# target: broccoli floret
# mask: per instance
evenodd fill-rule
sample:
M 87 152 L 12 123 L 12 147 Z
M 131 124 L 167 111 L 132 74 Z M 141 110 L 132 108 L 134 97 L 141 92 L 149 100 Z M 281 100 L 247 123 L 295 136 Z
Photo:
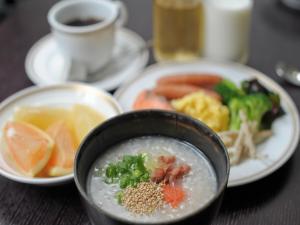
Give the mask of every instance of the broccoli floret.
M 229 101 L 233 98 L 243 96 L 245 95 L 243 91 L 239 88 L 232 82 L 230 80 L 224 79 L 214 87 L 214 90 L 219 94 L 222 96 L 222 100 L 224 104 L 228 105 Z
M 258 128 L 260 128 L 262 118 L 264 114 L 272 108 L 272 103 L 270 99 L 269 99 L 267 95 L 260 93 L 256 94 L 254 94 L 236 97 L 231 99 L 228 104 L 230 111 L 230 130 L 239 130 L 241 123 L 240 114 L 239 114 L 241 110 L 245 113 L 249 121 L 256 121 L 257 123 Z
M 242 90 L 247 94 L 262 93 L 266 94 L 272 103 L 272 108 L 265 113 L 262 119 L 260 128 L 265 129 L 270 129 L 272 124 L 274 120 L 281 116 L 285 114 L 280 102 L 280 96 L 276 93 L 273 92 L 269 90 L 265 87 L 256 79 L 251 79 L 253 80 L 247 80 L 242 82 Z

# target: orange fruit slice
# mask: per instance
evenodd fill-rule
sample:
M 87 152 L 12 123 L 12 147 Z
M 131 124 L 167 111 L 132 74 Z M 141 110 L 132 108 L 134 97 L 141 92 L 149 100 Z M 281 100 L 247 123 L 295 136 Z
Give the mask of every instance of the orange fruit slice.
M 55 143 L 53 151 L 51 157 L 48 162 L 42 174 L 45 174 L 49 176 L 60 176 L 68 174 L 72 172 L 73 168 L 73 164 L 77 148 L 75 140 L 69 128 L 66 123 L 67 122 L 62 121 L 58 121 L 51 125 L 46 131 L 49 136 L 53 139 Z
M 53 150 L 53 141 L 46 133 L 34 126 L 30 124 L 22 122 L 17 122 L 9 122 L 4 126 L 3 133 L 3 148 L 6 154 L 9 159 L 9 163 L 19 170 L 23 174 L 28 176 L 33 177 L 39 173 L 43 169 L 47 163 L 50 157 Z
M 73 119 L 74 123 L 75 130 L 74 132 L 76 136 L 78 143 L 80 143 L 91 130 L 101 123 L 106 119 L 103 115 L 98 112 L 90 107 L 85 105 L 75 104 L 72 108 Z
M 70 124 L 74 122 L 69 121 L 71 118 L 71 110 L 69 109 L 61 108 L 57 107 L 37 106 L 31 107 L 33 106 L 23 106 L 18 108 L 14 114 L 14 121 L 26 122 L 38 127 L 39 128 L 43 130 L 45 130 L 52 124 L 58 121 L 63 120 L 67 121 Z

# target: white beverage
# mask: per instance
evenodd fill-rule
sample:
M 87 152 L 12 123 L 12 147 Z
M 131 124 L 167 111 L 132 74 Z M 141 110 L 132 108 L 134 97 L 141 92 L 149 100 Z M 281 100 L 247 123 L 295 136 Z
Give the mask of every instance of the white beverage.
M 253 4 L 252 0 L 206 0 L 204 5 L 205 7 L 205 26 L 204 57 L 206 57 L 214 60 L 229 61 L 236 61 L 244 63 L 247 61 L 248 55 L 248 43 L 250 26 L 251 14 Z

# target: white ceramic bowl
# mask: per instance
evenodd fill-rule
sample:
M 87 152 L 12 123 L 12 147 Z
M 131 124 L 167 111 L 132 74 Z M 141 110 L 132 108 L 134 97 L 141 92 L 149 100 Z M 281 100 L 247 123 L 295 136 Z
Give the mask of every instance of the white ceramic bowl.
M 108 118 L 110 118 L 121 113 L 122 109 L 110 94 L 104 91 L 85 85 L 77 83 L 69 83 L 65 84 L 44 86 L 36 86 L 27 88 L 16 93 L 9 97 L 0 104 L 0 136 L 2 136 L 2 129 L 6 122 L 11 119 L 14 111 L 17 107 L 24 106 L 57 106 L 61 107 L 76 104 L 85 104 L 106 116 Z M 40 178 L 35 178 L 27 177 L 19 173 L 8 165 L 0 153 L 0 175 L 14 181 L 28 184 L 44 186 L 53 186 L 62 184 L 73 181 L 73 174 L 58 177 Z
M 240 85 L 241 81 L 254 78 L 258 79 L 264 86 L 280 95 L 281 99 L 281 104 L 285 112 L 285 115 L 277 119 L 272 126 L 273 135 L 266 141 L 257 147 L 258 152 L 262 157 L 255 159 L 248 159 L 237 165 L 231 167 L 228 185 L 230 187 L 243 185 L 253 182 L 269 175 L 281 167 L 292 155 L 295 151 L 299 141 L 300 126 L 299 125 L 299 114 L 295 104 L 287 92 L 274 81 L 264 74 L 254 69 L 241 64 L 226 62 L 219 62 L 207 60 L 197 60 L 193 62 L 181 63 L 164 63 L 152 65 L 136 78 L 129 81 L 115 92 L 115 97 L 125 111 L 131 111 L 133 103 L 139 93 L 143 90 L 153 88 L 160 77 L 167 76 L 172 74 L 197 73 L 209 73 L 218 74 Z

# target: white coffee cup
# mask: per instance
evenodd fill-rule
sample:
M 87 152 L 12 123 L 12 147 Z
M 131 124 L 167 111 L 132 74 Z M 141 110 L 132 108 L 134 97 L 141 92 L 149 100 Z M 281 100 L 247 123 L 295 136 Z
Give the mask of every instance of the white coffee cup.
M 127 20 L 127 11 L 122 2 L 106 0 L 64 0 L 55 4 L 50 10 L 48 14 L 48 21 L 51 27 L 52 32 L 59 48 L 69 63 L 69 76 L 73 78 L 83 79 L 86 75 L 94 73 L 103 67 L 111 58 L 115 41 L 115 32 L 117 28 L 123 25 Z M 66 25 L 75 20 L 87 20 L 93 18 L 101 21 L 90 25 L 78 26 Z

